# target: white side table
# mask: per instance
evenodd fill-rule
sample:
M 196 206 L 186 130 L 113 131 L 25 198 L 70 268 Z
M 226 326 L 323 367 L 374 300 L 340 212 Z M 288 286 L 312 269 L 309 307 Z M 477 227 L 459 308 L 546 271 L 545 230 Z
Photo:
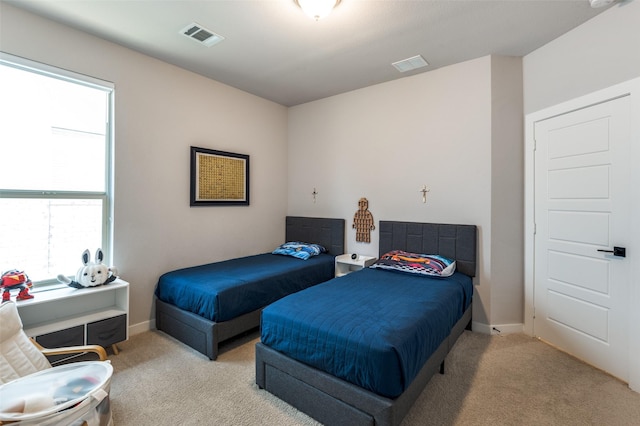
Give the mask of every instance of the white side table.
M 377 259 L 376 257 L 360 255 L 355 259 L 352 259 L 352 253 L 336 256 L 335 261 L 335 276 L 338 277 L 342 276 L 354 271 L 360 270 L 369 266 L 373 264 Z

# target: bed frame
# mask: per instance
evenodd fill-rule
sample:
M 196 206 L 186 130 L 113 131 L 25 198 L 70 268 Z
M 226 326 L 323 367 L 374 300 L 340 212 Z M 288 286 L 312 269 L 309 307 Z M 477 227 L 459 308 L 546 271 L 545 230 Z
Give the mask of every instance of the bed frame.
M 156 328 L 166 333 L 202 353 L 212 360 L 217 359 L 219 344 L 223 341 L 255 328 L 259 326 L 262 308 L 223 322 L 215 322 L 162 301 L 156 298 Z M 301 241 L 320 244 L 326 248 L 331 255 L 339 255 L 344 253 L 345 219 L 318 218 L 286 216 L 286 224 L 285 241 Z
M 448 336 L 427 361 L 413 382 L 399 397 L 392 399 L 381 396 L 290 358 L 260 343 L 256 343 L 256 382 L 259 387 L 266 390 L 322 423 L 330 425 L 398 425 L 406 415 L 430 379 L 437 371 L 444 372 L 444 360 L 458 338 L 466 328 L 470 329 L 472 310 L 470 306 Z M 380 221 L 380 254 L 396 249 L 420 253 L 439 254 L 456 260 L 458 270 L 472 277 L 476 271 L 477 236 L 476 226 L 403 222 Z

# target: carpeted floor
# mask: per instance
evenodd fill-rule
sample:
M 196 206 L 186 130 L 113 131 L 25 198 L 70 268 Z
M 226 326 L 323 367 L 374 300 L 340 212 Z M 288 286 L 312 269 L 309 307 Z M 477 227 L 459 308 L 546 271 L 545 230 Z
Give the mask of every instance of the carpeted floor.
M 640 425 L 640 393 L 633 392 L 623 383 L 539 341 L 520 334 L 493 336 L 465 331 L 446 360 L 446 374 L 434 376 L 404 421 L 401 426 L 449 425 Z M 129 341 L 119 344 L 121 354 L 109 357 L 115 369 L 111 387 L 111 398 L 115 425 L 318 425 L 315 421 L 255 385 L 254 346 L 260 336 L 256 331 L 222 346 L 218 361 L 210 361 L 201 354 L 160 332 L 150 331 L 130 337 Z

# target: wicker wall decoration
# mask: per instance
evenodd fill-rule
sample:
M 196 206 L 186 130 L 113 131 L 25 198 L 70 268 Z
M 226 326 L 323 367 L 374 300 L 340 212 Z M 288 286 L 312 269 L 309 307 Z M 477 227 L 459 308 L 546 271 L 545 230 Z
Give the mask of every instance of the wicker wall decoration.
M 374 221 L 372 213 L 368 209 L 368 200 L 363 197 L 358 201 L 358 210 L 354 216 L 354 222 L 352 228 L 356 229 L 356 242 L 364 242 L 371 243 L 370 232 L 375 229 Z

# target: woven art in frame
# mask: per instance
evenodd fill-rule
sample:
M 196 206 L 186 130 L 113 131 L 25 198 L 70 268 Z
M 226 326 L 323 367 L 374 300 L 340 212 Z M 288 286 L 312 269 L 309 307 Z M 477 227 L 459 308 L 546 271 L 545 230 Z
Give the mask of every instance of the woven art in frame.
M 249 155 L 214 150 L 191 146 L 191 181 L 190 206 L 223 205 L 249 205 Z

